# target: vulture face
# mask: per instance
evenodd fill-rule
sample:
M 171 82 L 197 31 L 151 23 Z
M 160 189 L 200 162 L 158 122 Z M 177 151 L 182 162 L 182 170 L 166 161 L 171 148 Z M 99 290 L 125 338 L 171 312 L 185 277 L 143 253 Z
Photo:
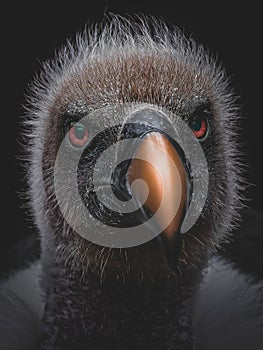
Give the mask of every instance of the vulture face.
M 55 261 L 64 261 L 75 269 L 84 271 L 90 269 L 102 274 L 145 276 L 189 276 L 190 272 L 202 266 L 205 256 L 214 250 L 227 235 L 237 218 L 237 210 L 240 205 L 238 159 L 236 140 L 237 115 L 233 97 L 228 88 L 224 73 L 199 45 L 185 38 L 177 29 L 170 31 L 164 24 L 151 19 L 145 19 L 138 25 L 114 16 L 109 22 L 78 38 L 76 44 L 63 49 L 57 59 L 51 64 L 46 64 L 42 78 L 35 82 L 30 117 L 34 136 L 31 144 L 30 183 L 34 213 L 43 236 L 42 249 L 53 249 Z M 107 190 L 114 193 L 112 207 L 102 203 L 101 198 L 109 198 Z M 123 244 L 121 234 L 125 235 L 131 227 L 133 235 L 129 234 L 128 243 Z M 112 150 L 97 169 L 100 157 L 113 146 Z M 192 217 L 192 223 L 183 233 L 182 226 Z M 144 192 L 140 179 L 148 185 L 148 197 Z M 116 231 L 121 242 L 108 239 Z M 123 211 L 128 202 L 132 209 L 129 213 Z M 141 224 L 144 231 L 135 231 Z M 80 202 L 74 197 L 77 192 Z M 191 206 L 195 209 L 189 214 Z

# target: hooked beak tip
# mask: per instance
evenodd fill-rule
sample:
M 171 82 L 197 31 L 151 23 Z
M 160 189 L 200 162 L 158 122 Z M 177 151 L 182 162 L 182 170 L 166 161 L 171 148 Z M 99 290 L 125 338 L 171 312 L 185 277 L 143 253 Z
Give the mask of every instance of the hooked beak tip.
M 183 162 L 175 147 L 165 134 L 155 131 L 149 133 L 144 136 L 139 145 L 131 162 L 128 172 L 128 179 L 133 195 L 152 213 L 155 222 L 160 233 L 158 237 L 170 268 L 174 270 L 176 266 L 181 246 L 180 228 L 184 218 L 188 195 L 187 190 L 187 173 Z M 134 182 L 139 179 L 148 185 L 148 195 L 145 201 L 145 193 L 142 182 Z M 136 185 L 132 186 L 133 182 Z

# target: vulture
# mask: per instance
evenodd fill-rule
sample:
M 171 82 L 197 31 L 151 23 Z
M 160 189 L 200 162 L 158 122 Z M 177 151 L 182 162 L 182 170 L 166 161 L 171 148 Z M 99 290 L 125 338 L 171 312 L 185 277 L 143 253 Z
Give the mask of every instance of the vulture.
M 24 123 L 28 204 L 39 233 L 16 243 L 1 259 L 6 262 L 0 276 L 0 348 L 4 350 L 58 350 L 175 349 L 192 350 L 243 349 L 258 350 L 263 348 L 262 260 L 261 256 L 263 216 L 246 206 L 244 196 L 246 185 L 239 137 L 240 129 L 240 114 L 235 95 L 224 70 L 202 45 L 187 37 L 177 28 L 170 28 L 159 19 L 143 16 L 134 19 L 113 15 L 79 35 L 73 43 L 68 43 L 59 51 L 54 60 L 45 63 L 42 71 L 32 83 Z

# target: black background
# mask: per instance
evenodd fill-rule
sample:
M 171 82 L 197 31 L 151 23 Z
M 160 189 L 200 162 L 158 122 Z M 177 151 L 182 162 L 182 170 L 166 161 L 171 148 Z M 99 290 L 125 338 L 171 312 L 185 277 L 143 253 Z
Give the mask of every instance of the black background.
M 210 2 L 209 6 L 197 6 L 187 2 L 167 2 L 161 1 L 117 4 L 111 1 L 53 2 L 53 4 L 45 2 L 19 3 L 9 3 L 9 8 L 1 10 L 2 16 L 7 18 L 2 31 L 2 45 L 1 55 L 4 60 L 2 64 L 1 81 L 2 91 L 1 114 L 2 164 L 1 168 L 2 182 L 2 207 L 3 223 L 0 242 L 1 249 L 5 250 L 11 244 L 19 238 L 34 230 L 24 211 L 21 207 L 23 203 L 18 196 L 24 182 L 17 156 L 21 147 L 18 142 L 21 131 L 20 123 L 24 114 L 25 92 L 35 73 L 41 69 L 41 62 L 53 57 L 54 51 L 64 44 L 67 38 L 73 38 L 76 32 L 82 30 L 85 23 L 95 22 L 101 20 L 105 13 L 144 13 L 161 17 L 169 24 L 175 24 L 203 44 L 214 54 L 218 54 L 219 60 L 223 62 L 232 81 L 233 88 L 241 95 L 240 102 L 244 119 L 242 125 L 243 131 L 240 136 L 247 159 L 248 168 L 247 179 L 251 185 L 247 193 L 251 201 L 249 205 L 263 211 L 263 204 L 261 199 L 263 194 L 263 186 L 262 182 L 263 174 L 261 153 L 263 133 L 262 122 L 262 55 L 261 51 L 262 37 L 261 12 L 259 8 L 240 4 L 236 7 L 225 6 L 220 2 Z

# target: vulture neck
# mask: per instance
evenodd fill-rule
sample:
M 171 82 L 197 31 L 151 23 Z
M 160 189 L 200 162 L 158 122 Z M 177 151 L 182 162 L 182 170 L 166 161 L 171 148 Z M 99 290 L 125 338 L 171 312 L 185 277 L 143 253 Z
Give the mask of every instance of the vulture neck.
M 43 286 L 45 301 L 45 308 L 42 321 L 41 350 L 54 349 L 61 350 L 72 349 L 83 350 L 87 348 L 92 350 L 121 349 L 182 349 L 187 350 L 193 349 L 192 334 L 192 297 L 194 290 L 200 279 L 200 272 L 192 272 L 188 279 L 176 278 L 172 276 L 138 282 L 133 276 L 127 277 L 125 281 L 114 276 L 103 279 L 93 272 L 74 271 L 64 263 L 58 264 L 43 256 L 42 260 L 43 270 Z

